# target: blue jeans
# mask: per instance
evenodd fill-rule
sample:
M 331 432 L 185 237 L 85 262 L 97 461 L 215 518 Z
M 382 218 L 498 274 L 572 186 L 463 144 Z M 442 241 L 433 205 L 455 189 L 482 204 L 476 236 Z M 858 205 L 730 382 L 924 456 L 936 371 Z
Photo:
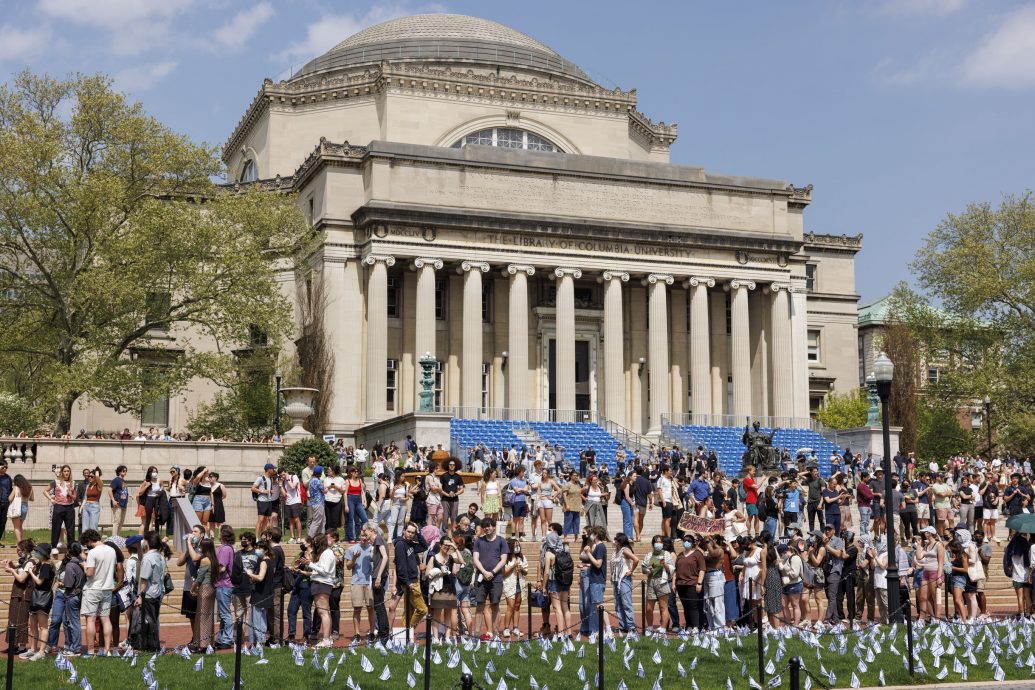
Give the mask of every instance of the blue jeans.
M 357 540 L 360 531 L 367 521 L 367 516 L 363 504 L 363 496 L 359 495 L 348 495 L 347 500 L 349 511 L 346 523 L 347 534 L 349 542 Z
M 579 606 L 580 626 L 579 630 L 582 635 L 588 635 L 590 632 L 590 618 L 595 619 L 595 615 L 591 615 L 591 611 L 590 588 L 588 581 L 588 569 L 585 569 L 580 572 L 579 585 Z
M 619 629 L 624 632 L 629 632 L 636 629 L 635 617 L 633 610 L 633 585 L 631 576 L 627 576 L 618 583 L 613 585 L 614 592 L 613 593 L 616 609 L 616 613 L 618 617 Z
M 58 643 L 61 627 L 63 620 L 65 605 L 64 591 L 60 587 L 55 590 L 52 606 L 50 623 L 48 630 L 48 636 L 47 645 L 51 648 L 56 648 Z
M 81 596 L 71 596 L 64 599 L 63 620 L 65 649 L 74 653 L 79 653 L 82 651 L 81 640 L 81 618 L 80 614 L 81 600 Z
M 298 612 L 301 607 L 303 623 L 303 635 L 308 638 L 312 629 L 312 599 L 309 579 L 299 578 L 291 594 L 288 609 L 288 636 L 294 638 L 296 631 L 296 621 Z
M 623 500 L 620 506 L 622 517 L 623 533 L 631 539 L 634 535 L 633 510 L 627 501 Z
M 260 645 L 265 644 L 265 640 L 267 629 L 267 625 L 266 608 L 259 606 L 252 606 L 250 611 L 249 624 L 249 640 L 252 645 Z
M 579 512 L 571 511 L 564 511 L 563 518 L 563 535 L 579 535 L 580 531 L 581 515 Z
M 859 507 L 860 525 L 860 534 L 870 533 L 871 508 L 869 507 Z
M 228 645 L 233 644 L 234 624 L 231 607 L 232 595 L 232 588 L 226 587 L 216 587 L 215 590 L 219 623 L 219 631 L 216 637 L 216 643 L 222 645 Z
M 778 520 L 777 518 L 767 517 L 764 522 L 764 530 L 768 532 L 770 536 L 769 543 L 774 544 L 777 536 Z
M 589 634 L 599 633 L 597 606 L 603 603 L 604 599 L 604 583 L 589 583 L 587 596 L 588 604 L 587 611 L 583 614 L 588 616 Z
M 83 531 L 90 529 L 97 530 L 99 527 L 101 511 L 100 504 L 96 502 L 85 501 L 82 507 L 82 526 Z

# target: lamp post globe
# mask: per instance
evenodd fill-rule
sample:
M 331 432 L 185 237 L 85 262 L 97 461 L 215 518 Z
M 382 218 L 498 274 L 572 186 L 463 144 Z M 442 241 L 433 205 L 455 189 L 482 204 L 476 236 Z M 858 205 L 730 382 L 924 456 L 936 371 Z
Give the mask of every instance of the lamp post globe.
M 881 403 L 883 442 L 884 502 L 887 546 L 888 600 L 889 622 L 895 622 L 902 619 L 900 608 L 900 595 L 893 505 L 894 493 L 890 439 L 889 401 L 894 375 L 894 364 L 883 351 L 874 359 L 873 370 Z

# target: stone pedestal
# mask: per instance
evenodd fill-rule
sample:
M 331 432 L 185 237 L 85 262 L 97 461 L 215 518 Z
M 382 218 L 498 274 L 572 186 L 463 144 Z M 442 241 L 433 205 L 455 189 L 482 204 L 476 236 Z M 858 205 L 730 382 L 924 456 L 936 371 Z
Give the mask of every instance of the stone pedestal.
M 440 443 L 445 451 L 449 451 L 451 446 L 450 427 L 451 414 L 446 413 L 417 413 L 406 414 L 367 424 L 356 430 L 356 442 L 364 444 L 370 449 L 378 440 L 386 445 L 393 441 L 402 449 L 407 436 L 412 436 L 419 446 L 425 446 L 435 449 Z
M 882 426 L 876 425 L 837 431 L 837 441 L 839 446 L 850 448 L 853 455 L 864 455 L 868 452 L 872 452 L 875 457 L 883 457 L 884 451 Z M 902 427 L 891 426 L 890 431 L 890 449 L 892 458 L 899 451 L 899 437 Z

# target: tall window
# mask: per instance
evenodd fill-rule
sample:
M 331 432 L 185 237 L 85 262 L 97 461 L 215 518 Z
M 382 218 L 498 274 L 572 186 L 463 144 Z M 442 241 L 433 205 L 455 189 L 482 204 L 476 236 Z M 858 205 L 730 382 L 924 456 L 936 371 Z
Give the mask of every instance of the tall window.
M 806 289 L 813 292 L 816 288 L 816 282 L 817 264 L 806 264 L 805 268 L 806 270 Z
M 145 300 L 146 320 L 153 321 L 165 318 L 168 314 L 171 304 L 171 294 L 163 292 L 147 293 Z M 168 331 L 168 323 L 158 323 L 152 327 L 158 331 Z
M 387 411 L 396 411 L 396 405 L 398 386 L 398 361 L 394 359 L 388 359 L 387 362 L 386 382 L 387 380 L 386 393 Z
M 807 358 L 809 362 L 821 362 L 821 334 L 819 330 L 808 330 L 807 345 Z
M 485 408 L 489 407 L 489 395 L 491 372 L 491 363 L 483 363 L 482 367 L 481 388 L 481 406 Z
M 241 172 L 240 179 L 241 182 L 255 182 L 258 178 L 258 172 L 254 160 L 247 160 L 244 164 Z
M 436 320 L 447 320 L 448 286 L 448 282 L 444 279 L 437 279 L 435 283 L 435 314 Z
M 451 146 L 455 148 L 462 148 L 468 145 L 478 145 L 552 152 L 560 152 L 560 148 L 545 138 L 525 130 L 511 128 L 488 128 L 465 136 Z
M 482 299 L 481 303 L 482 315 L 482 319 L 483 323 L 491 323 L 492 320 L 493 280 L 485 280 L 482 284 Z
M 444 382 L 444 363 L 440 360 L 435 362 L 434 371 L 434 382 L 433 386 L 434 398 L 434 406 L 437 408 L 441 408 L 443 400 Z
M 396 277 L 390 276 L 387 279 L 387 316 L 397 318 L 401 316 L 399 280 Z
M 940 379 L 940 368 L 936 367 L 929 367 L 927 371 L 927 382 L 930 384 L 937 384 Z
M 169 410 L 170 402 L 168 396 L 164 396 L 143 407 L 141 414 L 141 426 L 153 426 L 168 427 L 169 423 Z
M 260 328 L 256 325 L 253 324 L 248 327 L 249 333 L 249 345 L 253 347 L 264 347 L 268 345 L 268 335 Z

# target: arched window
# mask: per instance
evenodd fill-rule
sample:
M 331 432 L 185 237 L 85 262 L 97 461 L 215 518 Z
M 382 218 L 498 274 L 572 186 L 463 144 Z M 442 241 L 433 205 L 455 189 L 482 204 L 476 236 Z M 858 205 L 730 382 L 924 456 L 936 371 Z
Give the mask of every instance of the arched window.
M 561 152 L 560 148 L 547 139 L 531 132 L 514 128 L 500 128 L 494 127 L 468 134 L 452 145 L 453 148 L 462 148 L 469 144 L 554 152 Z
M 240 175 L 240 182 L 253 182 L 258 180 L 258 175 L 257 168 L 254 161 L 249 159 L 245 162 Z

